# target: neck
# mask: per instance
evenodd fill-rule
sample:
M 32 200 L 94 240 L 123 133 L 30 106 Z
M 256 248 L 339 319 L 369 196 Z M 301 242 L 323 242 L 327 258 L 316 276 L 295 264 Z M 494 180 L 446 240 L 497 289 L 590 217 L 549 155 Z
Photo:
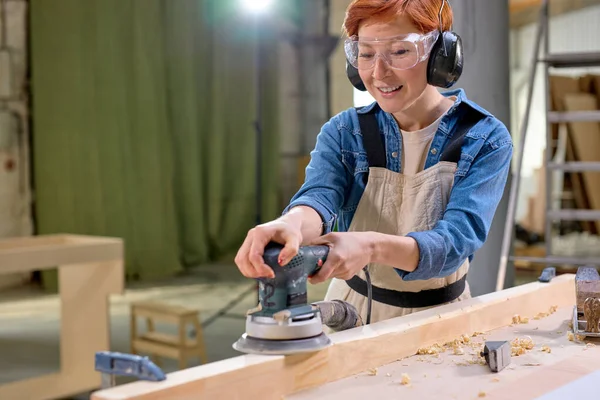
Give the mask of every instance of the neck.
M 403 131 L 413 131 L 422 129 L 430 125 L 436 120 L 452 106 L 453 101 L 443 96 L 435 87 L 428 85 L 421 95 L 410 105 L 403 110 L 392 114 Z

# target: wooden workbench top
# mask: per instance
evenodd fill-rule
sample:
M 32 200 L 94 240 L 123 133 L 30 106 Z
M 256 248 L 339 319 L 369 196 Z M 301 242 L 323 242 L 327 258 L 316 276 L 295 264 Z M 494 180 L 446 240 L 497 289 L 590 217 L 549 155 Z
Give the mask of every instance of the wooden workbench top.
M 571 335 L 570 323 L 573 307 L 563 307 L 555 310 L 550 307 L 548 315 L 539 319 L 530 318 L 526 323 L 518 323 L 482 334 L 466 332 L 468 341 L 458 338 L 460 346 L 456 353 L 452 345 L 433 346 L 422 350 L 433 354 L 411 356 L 382 367 L 307 390 L 285 397 L 290 400 L 361 399 L 369 398 L 386 399 L 390 398 L 413 399 L 506 399 L 515 400 L 534 399 L 587 374 L 600 369 L 600 341 L 590 337 L 581 341 Z M 521 351 L 525 354 L 511 356 L 511 365 L 498 373 L 492 373 L 479 354 L 486 340 L 520 341 L 524 346 Z M 528 340 L 533 341 L 533 348 L 527 349 Z M 518 350 L 519 346 L 513 346 L 513 352 Z

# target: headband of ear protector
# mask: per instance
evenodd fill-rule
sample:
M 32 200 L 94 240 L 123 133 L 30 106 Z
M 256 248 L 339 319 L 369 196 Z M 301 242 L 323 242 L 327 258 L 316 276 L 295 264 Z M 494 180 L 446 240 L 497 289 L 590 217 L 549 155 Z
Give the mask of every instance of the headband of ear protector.
M 463 69 L 463 51 L 462 42 L 460 36 L 454 32 L 450 31 L 443 31 L 442 26 L 441 15 L 444 5 L 449 0 L 442 0 L 442 4 L 439 12 L 440 26 L 440 34 L 429 55 L 427 70 L 427 79 L 428 83 L 434 86 L 444 88 L 449 88 L 455 84 L 459 79 Z M 366 91 L 366 88 L 359 75 L 358 69 L 346 61 L 346 74 L 352 85 L 360 91 Z

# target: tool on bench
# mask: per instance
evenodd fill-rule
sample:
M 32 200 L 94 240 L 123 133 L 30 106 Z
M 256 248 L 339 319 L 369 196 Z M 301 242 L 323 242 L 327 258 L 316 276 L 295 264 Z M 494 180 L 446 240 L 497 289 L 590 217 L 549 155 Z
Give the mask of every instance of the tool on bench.
M 591 337 L 600 337 L 600 276 L 595 266 L 582 266 L 577 269 L 575 280 L 576 290 L 576 303 L 573 309 L 573 317 L 572 321 L 573 327 L 573 333 L 582 337 L 590 336 Z
M 546 267 L 542 272 L 540 276 L 539 278 L 538 276 L 538 281 L 541 282 L 547 283 L 551 281 L 556 275 L 556 268 L 554 267 Z
M 115 386 L 115 376 L 130 376 L 135 377 L 141 380 L 156 381 L 166 380 L 166 376 L 161 369 L 157 366 L 147 357 L 117 352 L 102 351 L 95 354 L 95 370 L 102 373 L 102 387 L 103 389 Z
M 509 341 L 487 341 L 484 346 L 484 350 L 480 354 L 486 361 L 492 372 L 498 372 L 505 368 L 506 366 L 510 365 L 511 359 L 511 347 Z
M 318 272 L 327 259 L 329 247 L 324 245 L 310 246 L 301 246 L 296 256 L 286 266 L 279 266 L 278 259 L 283 246 L 277 243 L 271 242 L 266 246 L 263 256 L 264 261 L 274 272 L 275 278 L 259 278 L 259 303 L 257 307 L 248 311 L 246 321 L 246 331 L 233 345 L 234 349 L 243 353 L 281 355 L 317 351 L 330 345 L 331 341 L 323 331 L 323 323 L 336 331 L 363 325 L 360 315 L 354 306 L 341 300 L 322 301 L 309 304 L 307 300 L 307 279 Z

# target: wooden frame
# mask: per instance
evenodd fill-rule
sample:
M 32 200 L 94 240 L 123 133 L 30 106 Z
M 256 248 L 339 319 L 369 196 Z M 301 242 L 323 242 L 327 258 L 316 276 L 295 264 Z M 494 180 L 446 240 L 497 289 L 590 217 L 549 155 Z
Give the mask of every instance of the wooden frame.
M 97 351 L 110 350 L 109 307 L 108 297 L 112 294 L 123 294 L 124 288 L 123 244 L 121 239 L 113 238 L 64 234 L 13 238 L 0 240 L 0 274 L 58 268 L 59 295 L 61 304 L 60 357 L 60 372 L 0 385 L 0 399 L 26 398 L 31 400 L 61 398 L 101 388 L 101 376 L 94 370 L 94 356 Z
M 267 356 L 245 355 L 168 374 L 166 380 L 161 382 L 135 382 L 92 393 L 92 400 L 217 399 L 279 399 L 306 389 L 313 388 L 376 368 L 416 354 L 419 348 L 453 340 L 468 332 L 484 332 L 511 325 L 515 314 L 532 317 L 553 307 L 566 307 L 575 305 L 575 291 L 574 274 L 557 276 L 549 283 L 536 282 L 492 293 L 460 302 L 446 305 L 409 315 L 330 335 L 334 345 L 326 349 L 310 354 L 287 356 Z

